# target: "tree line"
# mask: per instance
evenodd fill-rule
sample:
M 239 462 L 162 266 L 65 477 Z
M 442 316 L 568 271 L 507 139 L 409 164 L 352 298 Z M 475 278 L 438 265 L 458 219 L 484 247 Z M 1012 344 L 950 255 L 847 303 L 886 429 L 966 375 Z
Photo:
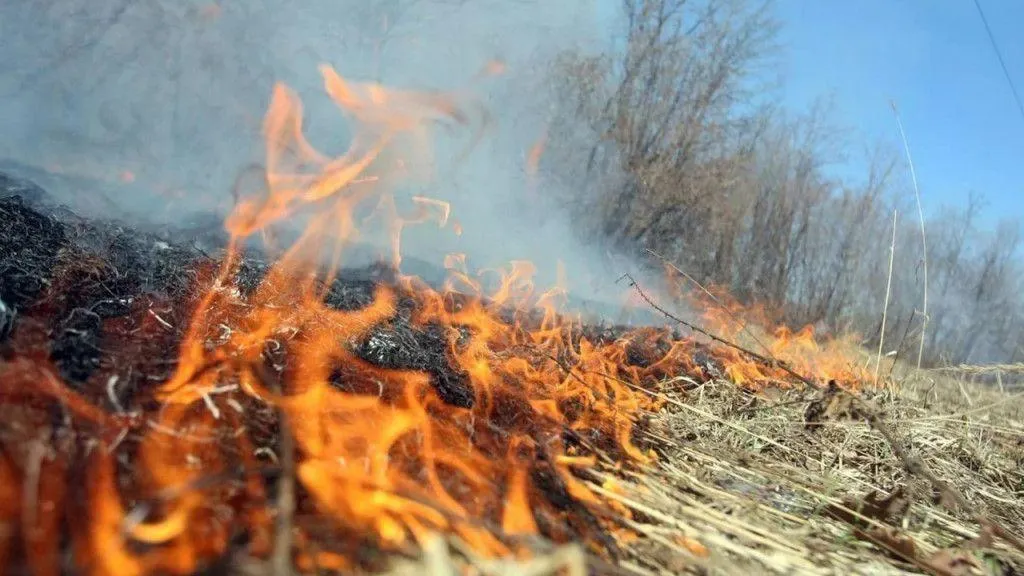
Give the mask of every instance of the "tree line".
M 924 243 L 903 155 L 880 146 L 872 153 L 862 178 L 836 178 L 827 167 L 842 156 L 842 136 L 830 123 L 824 102 L 796 115 L 781 108 L 766 74 L 777 55 L 778 26 L 770 4 L 741 0 L 622 0 L 620 43 L 605 52 L 574 50 L 561 54 L 552 66 L 551 85 L 557 101 L 542 169 L 558 186 L 560 202 L 585 236 L 603 239 L 640 258 L 650 258 L 648 248 L 668 258 L 697 280 L 725 288 L 742 302 L 757 302 L 778 313 L 782 322 L 862 335 L 865 345 L 878 346 L 892 254 L 891 293 L 884 336 L 886 352 L 898 349 L 902 357 L 916 358 L 921 339 L 925 364 L 1024 360 L 1021 223 L 1007 220 L 994 226 L 981 222 L 982 200 L 975 194 L 962 206 L 944 207 L 927 218 Z M 923 309 L 927 257 L 928 310 Z
M 613 43 L 538 55 L 540 80 L 548 89 L 519 97 L 542 99 L 549 126 L 538 175 L 564 209 L 579 234 L 642 260 L 655 250 L 701 282 L 722 287 L 743 302 L 758 302 L 792 326 L 811 324 L 832 332 L 857 332 L 873 348 L 881 336 L 892 250 L 892 282 L 884 334 L 886 348 L 914 358 L 922 340 L 927 364 L 1024 360 L 1021 236 L 1020 222 L 985 223 L 981 197 L 928 213 L 924 254 L 914 196 L 901 153 L 878 146 L 859 178 L 837 178 L 829 168 L 849 145 L 830 120 L 827 102 L 797 113 L 783 109 L 771 73 L 779 55 L 779 28 L 769 0 L 621 0 Z M 363 78 L 382 78 L 382 58 L 395 44 L 472 3 L 467 0 L 391 0 L 372 2 L 315 3 L 320 9 L 294 10 L 279 0 L 236 4 L 62 0 L 43 4 L 16 2 L 4 7 L 0 27 L 15 51 L 3 67 L 0 92 L 11 105 L 0 120 L 10 136 L 0 143 L 0 154 L 33 158 L 82 150 L 131 170 L 136 164 L 181 188 L 227 190 L 234 176 L 224 166 L 243 165 L 250 157 L 271 81 L 300 67 L 345 58 L 345 69 Z M 541 14 L 538 2 L 518 1 L 524 14 Z M 927 262 L 928 309 L 923 309 Z M 284 78 L 300 85 L 309 78 Z

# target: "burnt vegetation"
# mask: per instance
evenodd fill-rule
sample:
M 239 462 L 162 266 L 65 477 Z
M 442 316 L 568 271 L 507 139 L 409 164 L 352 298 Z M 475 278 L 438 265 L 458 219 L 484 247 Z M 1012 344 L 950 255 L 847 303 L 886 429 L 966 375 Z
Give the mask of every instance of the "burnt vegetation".
M 667 572 L 827 573 L 861 565 L 945 574 L 1018 573 L 1022 568 L 1022 436 L 1019 394 L 1003 394 L 1000 367 L 986 389 L 918 370 L 896 389 L 849 394 L 860 382 L 825 382 L 780 364 L 768 353 L 696 343 L 691 331 L 599 325 L 572 326 L 558 344 L 535 345 L 542 312 L 493 311 L 510 329 L 486 349 L 491 387 L 475 387 L 471 351 L 480 327 L 417 319 L 429 303 L 453 317 L 474 299 L 453 293 L 432 302 L 385 264 L 345 270 L 319 291 L 326 311 L 359 312 L 375 305 L 384 289 L 395 298 L 393 312 L 346 341 L 325 339 L 328 389 L 354 402 L 378 398 L 388 409 L 414 403 L 436 427 L 433 448 L 452 458 L 435 462 L 420 429 L 369 455 L 359 426 L 329 411 L 342 436 L 339 452 L 387 460 L 404 481 L 388 495 L 444 518 L 436 524 L 455 543 L 452 526 L 491 534 L 505 550 L 560 557 L 563 542 L 581 542 L 593 571 Z M 905 218 L 892 232 L 893 212 L 915 213 L 898 157 L 879 147 L 861 181 L 836 179 L 827 168 L 843 156 L 825 104 L 799 116 L 783 112 L 764 82 L 776 51 L 777 27 L 770 4 L 749 0 L 623 0 L 619 50 L 560 52 L 543 74 L 553 106 L 539 173 L 582 236 L 659 267 L 670 261 L 703 284 L 774 312 L 773 322 L 863 335 L 859 345 L 874 349 L 882 339 L 904 359 L 923 345 L 925 364 L 1002 362 L 1019 371 L 1024 313 L 1019 222 L 983 226 L 981 199 L 929 214 L 925 255 L 917 223 Z M 395 559 L 434 553 L 426 540 L 386 546 L 370 524 L 346 523 L 319 510 L 312 481 L 295 470 L 310 454 L 293 436 L 283 406 L 234 389 L 219 403 L 192 402 L 172 429 L 160 428 L 167 401 L 157 391 L 176 375 L 187 330 L 216 276 L 226 238 L 219 215 L 161 229 L 77 216 L 31 182 L 0 174 L 0 488 L 0 568 L 37 574 L 100 572 L 102 563 L 157 558 L 137 572 L 223 574 L 266 562 L 307 573 L 389 568 Z M 65 41 L 4 78 L 0 93 L 45 94 L 56 109 L 75 109 L 73 91 L 99 92 L 114 70 L 170 60 L 171 75 L 135 94 L 124 115 L 107 101 L 96 114 L 106 142 L 58 132 L 62 146 L 154 152 L 163 171 L 182 171 L 176 156 L 203 138 L 222 139 L 207 117 L 240 126 L 272 69 L 234 65 L 235 51 L 259 51 L 253 42 L 225 48 L 218 31 L 182 25 L 217 18 L 216 9 L 111 1 L 91 12 L 76 0 L 62 0 L 21 12 L 66 25 Z M 232 336 L 259 327 L 258 318 L 217 310 L 232 319 L 200 340 L 209 358 L 192 376 L 224 373 L 228 388 L 250 375 L 263 392 L 285 398 L 301 385 L 295 351 L 309 343 L 300 329 L 259 341 L 252 355 L 221 353 Z M 456 11 L 464 1 L 358 3 L 342 36 L 365 52 L 382 51 L 430 4 Z M 274 264 L 255 248 L 238 258 L 228 283 L 239 291 L 224 307 L 282 303 L 260 291 Z M 174 515 L 174 502 L 196 494 L 200 499 L 178 541 L 145 538 L 133 528 Z M 173 128 L 149 144 L 140 130 L 151 108 L 173 110 Z M 221 139 L 187 177 L 203 184 L 235 144 Z M 571 393 L 556 399 L 530 396 L 533 371 Z M 187 88 L 219 79 L 239 89 L 224 102 Z M 469 511 L 461 516 L 418 491 L 432 482 Z M 191 481 L 170 489 L 155 476 L 180 464 L 185 457 Z M 437 287 L 444 271 L 408 258 L 402 267 Z M 119 50 L 122 33 L 153 31 L 131 54 Z M 587 364 L 582 347 L 611 349 L 610 362 Z M 525 493 L 526 516 L 502 518 L 506 505 Z M 738 385 L 739 363 L 755 366 L 765 378 Z M 489 547 L 487 539 L 463 546 L 464 560 Z M 101 194 L 85 195 L 102 210 L 115 204 Z M 879 322 L 892 276 L 889 322 Z M 501 573 L 478 558 L 469 562 L 483 574 Z M 362 474 L 337 461 L 337 479 Z M 929 309 L 920 310 L 928 260 Z M 89 71 L 81 62 L 102 60 L 109 69 Z M 35 166 L 38 182 L 61 180 Z M 273 35 L 268 22 L 250 38 Z M 571 460 L 592 462 L 564 474 Z M 391 411 L 371 422 L 385 429 Z M 258 13 L 269 0 L 243 8 Z
M 245 484 L 261 477 L 270 495 L 279 489 L 282 424 L 274 408 L 249 395 L 238 397 L 241 428 L 214 427 L 212 445 L 192 445 L 193 457 L 209 466 L 198 479 L 167 494 L 148 494 L 135 466 L 146 435 L 162 405 L 155 393 L 178 369 L 179 347 L 198 301 L 213 279 L 217 259 L 190 244 L 187 237 L 140 232 L 114 221 L 84 220 L 50 201 L 46 194 L 30 183 L 0 174 L 0 219 L 9 224 L 0 231 L 0 294 L 6 321 L 0 352 L 4 362 L 0 437 L 7 473 L 31 483 L 32 457 L 16 448 L 19 442 L 49 447 L 40 472 L 53 481 L 39 485 L 39 499 L 50 503 L 51 523 L 39 526 L 35 539 L 20 531 L 0 539 L 0 561 L 41 574 L 83 568 L 86 555 L 60 550 L 62 517 L 98 497 L 73 479 L 82 476 L 98 482 L 89 461 L 97 441 L 116 454 L 127 525 L 159 515 L 178 492 L 199 491 L 211 498 L 211 506 L 228 506 L 243 517 L 261 502 Z M 470 426 L 469 441 L 484 454 L 513 454 L 526 473 L 534 521 L 543 535 L 558 542 L 583 538 L 601 555 L 617 554 L 618 546 L 608 532 L 614 518 L 579 501 L 556 468 L 551 445 L 566 445 L 571 453 L 600 454 L 604 459 L 623 460 L 620 424 L 594 419 L 590 426 L 576 427 L 593 409 L 583 395 L 565 398 L 558 404 L 564 423 L 536 410 L 516 369 L 498 370 L 504 383 L 481 398 L 454 357 L 476 337 L 471 327 L 418 324 L 412 319 L 423 302 L 385 265 L 343 271 L 324 294 L 327 307 L 356 312 L 371 305 L 380 286 L 389 286 L 399 294 L 396 312 L 348 345 L 355 357 L 334 367 L 329 383 L 337 390 L 400 404 L 412 385 L 399 376 L 409 371 L 425 374 L 444 405 L 473 410 L 472 421 L 448 420 L 447 411 L 428 408 L 443 426 Z M 375 567 L 385 557 L 366 552 L 366 535 L 317 516 L 307 494 L 300 488 L 295 499 L 305 533 L 365 567 Z M 268 390 L 283 390 L 294 377 L 290 343 L 270 338 L 253 372 Z M 557 377 L 583 382 L 585 367 L 577 367 L 569 350 L 560 359 L 525 344 L 494 344 L 497 356 L 566 373 Z M 672 332 L 652 329 L 629 349 L 623 369 L 641 371 L 671 355 Z M 231 283 L 243 294 L 252 292 L 267 273 L 267 265 L 255 252 L 240 260 Z M 259 550 L 260 525 L 222 519 L 215 524 L 242 550 Z M 408 437 L 391 447 L 398 467 L 414 478 L 423 474 L 417 439 Z M 438 466 L 440 480 L 456 497 L 474 500 L 459 469 Z M 582 331 L 594 346 L 609 345 L 626 333 L 624 327 L 591 326 Z M 203 547 L 194 549 L 196 567 L 215 569 L 235 548 L 204 558 Z M 523 323 L 516 330 L 527 343 L 526 330 L 537 328 L 529 313 L 520 318 L 509 308 L 504 321 Z M 477 511 L 481 523 L 496 522 L 501 510 L 496 501 Z M 471 300 L 459 294 L 446 294 L 446 306 L 455 312 Z M 673 369 L 664 366 L 635 381 L 652 385 Z M 640 449 L 651 444 L 640 435 L 642 417 L 632 439 Z M 567 344 L 578 351 L 583 333 L 567 338 Z M 191 426 L 164 432 L 189 438 Z M 4 513 L 4 522 L 12 522 L 18 506 Z M 198 402 L 191 411 L 217 410 Z M 221 369 L 212 362 L 196 373 Z M 211 352 L 220 344 L 211 339 L 206 345 Z M 257 446 L 255 461 L 245 451 Z M 238 435 L 244 428 L 246 441 L 239 444 Z M 136 542 L 140 554 L 149 547 Z

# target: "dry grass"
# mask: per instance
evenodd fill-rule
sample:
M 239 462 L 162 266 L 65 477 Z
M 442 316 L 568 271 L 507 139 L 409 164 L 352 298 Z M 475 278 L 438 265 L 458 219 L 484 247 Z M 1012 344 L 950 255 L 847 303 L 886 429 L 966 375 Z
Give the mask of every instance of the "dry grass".
M 712 380 L 684 393 L 678 381 L 663 384 L 663 394 L 669 401 L 646 435 L 661 458 L 647 471 L 600 470 L 593 488 L 630 511 L 621 538 L 625 553 L 615 566 L 587 557 L 588 568 L 600 573 L 649 574 L 707 573 L 720 574 L 1008 574 L 1024 572 L 1024 552 L 986 532 L 972 519 L 980 512 L 1017 536 L 1024 531 L 1024 392 L 1007 393 L 930 373 L 913 371 L 889 391 L 863 394 L 937 476 L 963 493 L 973 510 L 959 510 L 943 500 L 926 479 L 910 477 L 884 437 L 864 422 L 828 410 L 820 422 L 806 422 L 807 411 L 820 392 L 769 390 L 753 394 L 726 381 Z M 583 551 L 575 546 L 550 550 L 526 563 L 483 561 L 456 544 L 439 540 L 428 545 L 422 560 L 397 562 L 393 574 L 475 574 L 503 575 L 582 574 Z
M 1003 568 L 1024 569 L 1024 552 L 979 536 L 980 528 L 966 511 L 952 511 L 937 501 L 927 480 L 909 477 L 884 438 L 864 423 L 850 419 L 827 420 L 809 431 L 804 412 L 813 399 L 795 391 L 767 396 L 746 393 L 726 382 L 708 382 L 660 417 L 669 442 L 655 473 L 633 477 L 629 507 L 647 516 L 640 525 L 645 532 L 661 536 L 644 544 L 651 549 L 635 558 L 652 573 L 676 572 L 682 561 L 687 569 L 727 573 L 866 573 L 942 572 L 942 555 L 963 554 L 953 573 L 973 565 L 999 574 Z M 893 392 L 871 399 L 890 425 L 907 438 L 936 475 L 964 493 L 970 504 L 1018 535 L 1024 525 L 1024 397 L 973 388 L 974 407 L 966 407 L 957 383 L 907 380 Z M 889 515 L 851 511 L 870 494 L 890 495 L 898 490 L 910 505 Z M 685 561 L 685 549 L 672 544 L 682 538 L 696 539 L 707 551 L 707 557 L 697 554 Z M 885 525 L 893 537 L 882 536 Z

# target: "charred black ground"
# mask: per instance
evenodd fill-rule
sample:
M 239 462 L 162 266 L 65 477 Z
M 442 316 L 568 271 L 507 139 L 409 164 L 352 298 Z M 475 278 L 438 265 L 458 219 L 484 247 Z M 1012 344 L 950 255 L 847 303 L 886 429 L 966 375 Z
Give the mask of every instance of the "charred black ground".
M 210 222 L 181 230 L 167 228 L 158 233 L 142 231 L 118 221 L 86 220 L 53 203 L 45 191 L 30 182 L 0 174 L 0 254 L 0 345 L 6 354 L 13 352 L 6 341 L 19 323 L 42 323 L 49 340 L 45 346 L 65 382 L 80 387 L 104 362 L 122 362 L 120 350 L 110 341 L 117 331 L 126 335 L 138 327 L 130 320 L 136 312 L 158 316 L 161 321 L 176 328 L 188 323 L 189 304 L 204 276 L 217 266 L 217 260 L 208 250 L 212 237 L 226 244 L 226 236 Z M 452 370 L 446 358 L 446 336 L 439 327 L 418 328 L 408 322 L 415 304 L 412 298 L 402 297 L 396 317 L 374 329 L 355 349 L 361 358 L 380 367 L 422 370 L 433 375 L 440 396 L 453 405 L 467 406 L 472 398 L 462 376 Z M 378 283 L 394 284 L 395 274 L 387 265 L 379 264 L 343 271 L 326 292 L 325 302 L 336 309 L 351 310 L 368 306 Z M 151 365 L 136 373 L 118 389 L 129 390 L 166 378 L 173 367 L 176 350 L 176 329 L 168 329 L 156 356 L 147 355 Z M 258 253 L 251 253 L 238 266 L 236 280 L 243 291 L 254 290 L 269 266 Z M 629 362 L 643 367 L 667 352 L 669 339 L 661 337 L 631 348 Z M 583 334 L 593 342 L 607 342 L 622 336 L 626 327 L 595 325 L 584 327 Z M 429 276 L 439 279 L 443 274 L 435 268 Z
M 67 383 L 82 386 L 102 363 L 119 361 L 120 351 L 102 343 L 120 329 L 130 332 L 133 326 L 118 326 L 118 319 L 128 321 L 134 311 L 151 312 L 175 328 L 188 322 L 186 302 L 193 297 L 202 276 L 217 265 L 216 259 L 195 244 L 207 242 L 213 234 L 207 227 L 182 231 L 169 230 L 162 234 L 143 232 L 118 222 L 87 221 L 52 203 L 46 192 L 32 183 L 0 174 L 0 244 L 0 344 L 8 354 L 14 352 L 7 341 L 18 325 L 43 323 L 48 337 L 49 356 Z M 417 369 L 430 372 L 437 380 L 443 397 L 455 404 L 465 404 L 465 391 L 459 389 L 458 376 L 446 368 L 444 338 L 437 330 L 412 328 L 407 321 L 412 302 L 405 298 L 395 319 L 379 327 L 356 349 L 365 360 L 384 367 Z M 388 267 L 376 265 L 344 272 L 327 291 L 326 304 L 339 309 L 359 309 L 371 303 L 375 284 L 395 279 Z M 140 371 L 121 390 L 166 378 L 175 358 L 175 330 L 169 330 L 158 357 L 148 356 L 161 369 Z M 240 264 L 236 279 L 243 292 L 255 289 L 269 265 L 254 254 Z
M 0 360 L 26 359 L 56 368 L 63 383 L 110 414 L 126 414 L 132 408 L 154 408 L 153 392 L 174 373 L 180 343 L 198 298 L 217 270 L 218 260 L 209 240 L 223 234 L 205 225 L 187 230 L 143 231 L 118 221 L 87 220 L 56 204 L 41 187 L 0 173 L 0 340 Z M 389 283 L 399 295 L 397 314 L 351 345 L 359 358 L 376 367 L 418 370 L 429 374 L 438 394 L 449 406 L 472 407 L 475 397 L 466 375 L 453 366 L 450 327 L 414 325 L 411 320 L 417 300 L 397 282 L 394 271 L 384 264 L 343 271 L 326 292 L 325 303 L 340 310 L 367 307 L 378 284 Z M 561 541 L 585 534 L 612 555 L 617 548 L 596 517 L 573 497 L 552 466 L 551 457 L 541 451 L 530 466 L 530 479 L 551 507 L 535 510 L 537 524 L 545 535 Z M 491 432 L 502 429 L 530 435 L 539 447 L 547 441 L 544 430 L 562 430 L 562 441 L 585 450 L 597 446 L 614 447 L 613 432 L 596 430 L 581 435 L 553 422 L 541 427 L 537 415 L 523 397 L 499 394 L 493 400 Z M 279 439 L 276 414 L 270 406 L 247 406 L 250 433 L 257 445 L 276 446 Z M 257 251 L 243 257 L 235 278 L 242 293 L 254 290 L 270 266 Z M 10 418 L 21 418 L 19 410 L 35 410 L 65 427 L 72 426 L 60 406 L 18 406 L 21 393 L 0 390 Z M 668 350 L 670 334 L 662 332 L 641 347 L 631 347 L 628 362 L 645 367 Z M 338 387 L 357 394 L 368 379 L 360 377 L 358 366 L 337 366 L 331 381 Z M 62 446 L 70 467 L 87 453 L 89 431 L 72 433 Z M 611 326 L 588 326 L 575 334 L 598 344 L 621 338 L 626 328 Z M 136 434 L 130 434 L 122 440 L 118 455 L 122 482 L 129 486 Z M 286 351 L 266 355 L 269 366 L 280 374 L 287 363 Z M 18 442 L 17 435 L 4 434 L 3 443 Z M 471 335 L 465 333 L 456 338 L 456 346 Z M 571 414 L 573 406 L 561 407 Z

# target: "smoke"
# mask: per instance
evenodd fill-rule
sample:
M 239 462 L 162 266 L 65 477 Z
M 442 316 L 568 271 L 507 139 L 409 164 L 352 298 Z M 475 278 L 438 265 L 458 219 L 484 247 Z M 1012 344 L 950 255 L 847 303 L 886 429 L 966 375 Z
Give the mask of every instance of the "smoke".
M 589 0 L 543 1 L 451 0 L 347 0 L 204 2 L 105 0 L 56 0 L 45 3 L 20 0 L 0 6 L 0 36 L 5 42 L 0 71 L 0 168 L 33 177 L 75 210 L 88 215 L 112 216 L 135 222 L 184 223 L 197 215 L 224 214 L 231 208 L 231 188 L 244 169 L 262 160 L 261 122 L 275 81 L 285 82 L 299 93 L 304 103 L 308 136 L 317 147 L 334 154 L 343 152 L 351 135 L 336 106 L 325 97 L 317 65 L 330 64 L 347 78 L 412 89 L 473 90 L 492 118 L 482 141 L 464 162 L 453 162 L 466 135 L 441 135 L 434 154 L 436 179 L 418 189 L 405 191 L 448 200 L 463 234 L 419 226 L 404 234 L 403 253 L 439 265 L 446 252 L 466 253 L 470 268 L 494 268 L 513 260 L 530 260 L 537 266 L 539 286 L 553 285 L 561 265 L 573 296 L 618 304 L 625 289 L 614 280 L 631 269 L 626 261 L 612 259 L 601 246 L 583 246 L 553 202 L 555 181 L 532 180 L 527 169 L 529 150 L 542 139 L 553 107 L 546 87 L 552 58 L 566 49 L 600 49 L 606 39 L 598 3 Z M 505 74 L 485 80 L 477 76 L 489 62 L 504 61 Z

